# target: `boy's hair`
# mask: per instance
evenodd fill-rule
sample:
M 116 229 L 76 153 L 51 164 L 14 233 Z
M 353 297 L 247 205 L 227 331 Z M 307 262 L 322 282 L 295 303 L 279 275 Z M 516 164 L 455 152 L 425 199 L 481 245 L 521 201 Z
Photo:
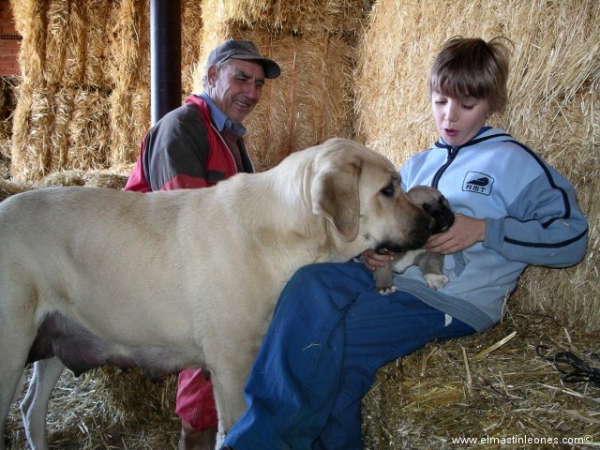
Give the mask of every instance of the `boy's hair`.
M 430 97 L 435 91 L 454 98 L 469 97 L 480 99 L 487 99 L 490 104 L 490 113 L 502 112 L 506 106 L 508 98 L 507 83 L 509 67 L 510 50 L 508 46 L 513 44 L 508 38 L 500 36 L 494 38 L 487 42 L 479 38 L 464 38 L 460 36 L 454 36 L 447 41 L 433 63 L 428 79 L 428 93 Z

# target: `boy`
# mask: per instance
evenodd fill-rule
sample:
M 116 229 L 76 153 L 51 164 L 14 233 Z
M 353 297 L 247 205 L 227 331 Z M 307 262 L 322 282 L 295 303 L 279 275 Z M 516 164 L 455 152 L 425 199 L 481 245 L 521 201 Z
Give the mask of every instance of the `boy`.
M 532 151 L 502 130 L 485 126 L 487 119 L 506 106 L 509 50 L 501 37 L 488 41 L 455 37 L 445 44 L 435 60 L 428 79 L 428 92 L 440 138 L 431 148 L 410 158 L 400 170 L 404 190 L 420 185 L 435 186 L 445 195 L 457 217 L 449 230 L 431 237 L 426 247 L 429 251 L 445 253 L 444 273 L 451 278 L 439 291 L 426 287 L 416 266 L 397 276 L 395 293 L 385 296 L 375 293 L 371 270 L 386 263 L 390 256 L 368 251 L 363 254 L 364 263 L 316 264 L 300 269 L 285 287 L 245 388 L 248 409 L 230 431 L 224 443 L 234 450 L 279 449 L 362 450 L 360 400 L 371 386 L 376 371 L 382 365 L 409 354 L 432 341 L 482 332 L 500 321 L 506 297 L 515 289 L 519 276 L 529 263 L 561 268 L 579 263 L 587 249 L 587 221 L 577 204 L 575 192 L 570 183 Z

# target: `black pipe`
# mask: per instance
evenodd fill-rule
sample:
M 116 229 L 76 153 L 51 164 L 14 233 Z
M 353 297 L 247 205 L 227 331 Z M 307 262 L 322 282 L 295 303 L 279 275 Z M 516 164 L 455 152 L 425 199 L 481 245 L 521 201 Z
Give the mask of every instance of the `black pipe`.
M 181 58 L 181 0 L 151 0 L 150 5 L 151 63 L 151 120 L 153 125 L 168 112 L 182 105 Z

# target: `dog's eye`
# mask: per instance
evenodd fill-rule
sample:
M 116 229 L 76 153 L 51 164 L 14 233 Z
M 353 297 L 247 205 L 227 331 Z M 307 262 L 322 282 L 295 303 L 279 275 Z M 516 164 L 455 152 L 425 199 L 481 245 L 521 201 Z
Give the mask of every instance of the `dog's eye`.
M 391 197 L 394 195 L 395 191 L 395 187 L 393 183 L 391 183 L 386 186 L 380 191 L 381 194 L 387 197 Z

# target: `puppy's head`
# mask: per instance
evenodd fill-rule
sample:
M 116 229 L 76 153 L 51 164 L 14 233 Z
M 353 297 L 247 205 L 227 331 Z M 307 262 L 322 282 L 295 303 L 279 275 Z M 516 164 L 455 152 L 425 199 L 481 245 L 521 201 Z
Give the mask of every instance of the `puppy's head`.
M 427 186 L 416 186 L 408 191 L 408 196 L 411 201 L 418 205 L 432 217 L 434 221 L 432 229 L 433 234 L 439 233 L 445 231 L 451 227 L 454 222 L 454 215 L 450 208 L 449 202 L 438 189 Z

